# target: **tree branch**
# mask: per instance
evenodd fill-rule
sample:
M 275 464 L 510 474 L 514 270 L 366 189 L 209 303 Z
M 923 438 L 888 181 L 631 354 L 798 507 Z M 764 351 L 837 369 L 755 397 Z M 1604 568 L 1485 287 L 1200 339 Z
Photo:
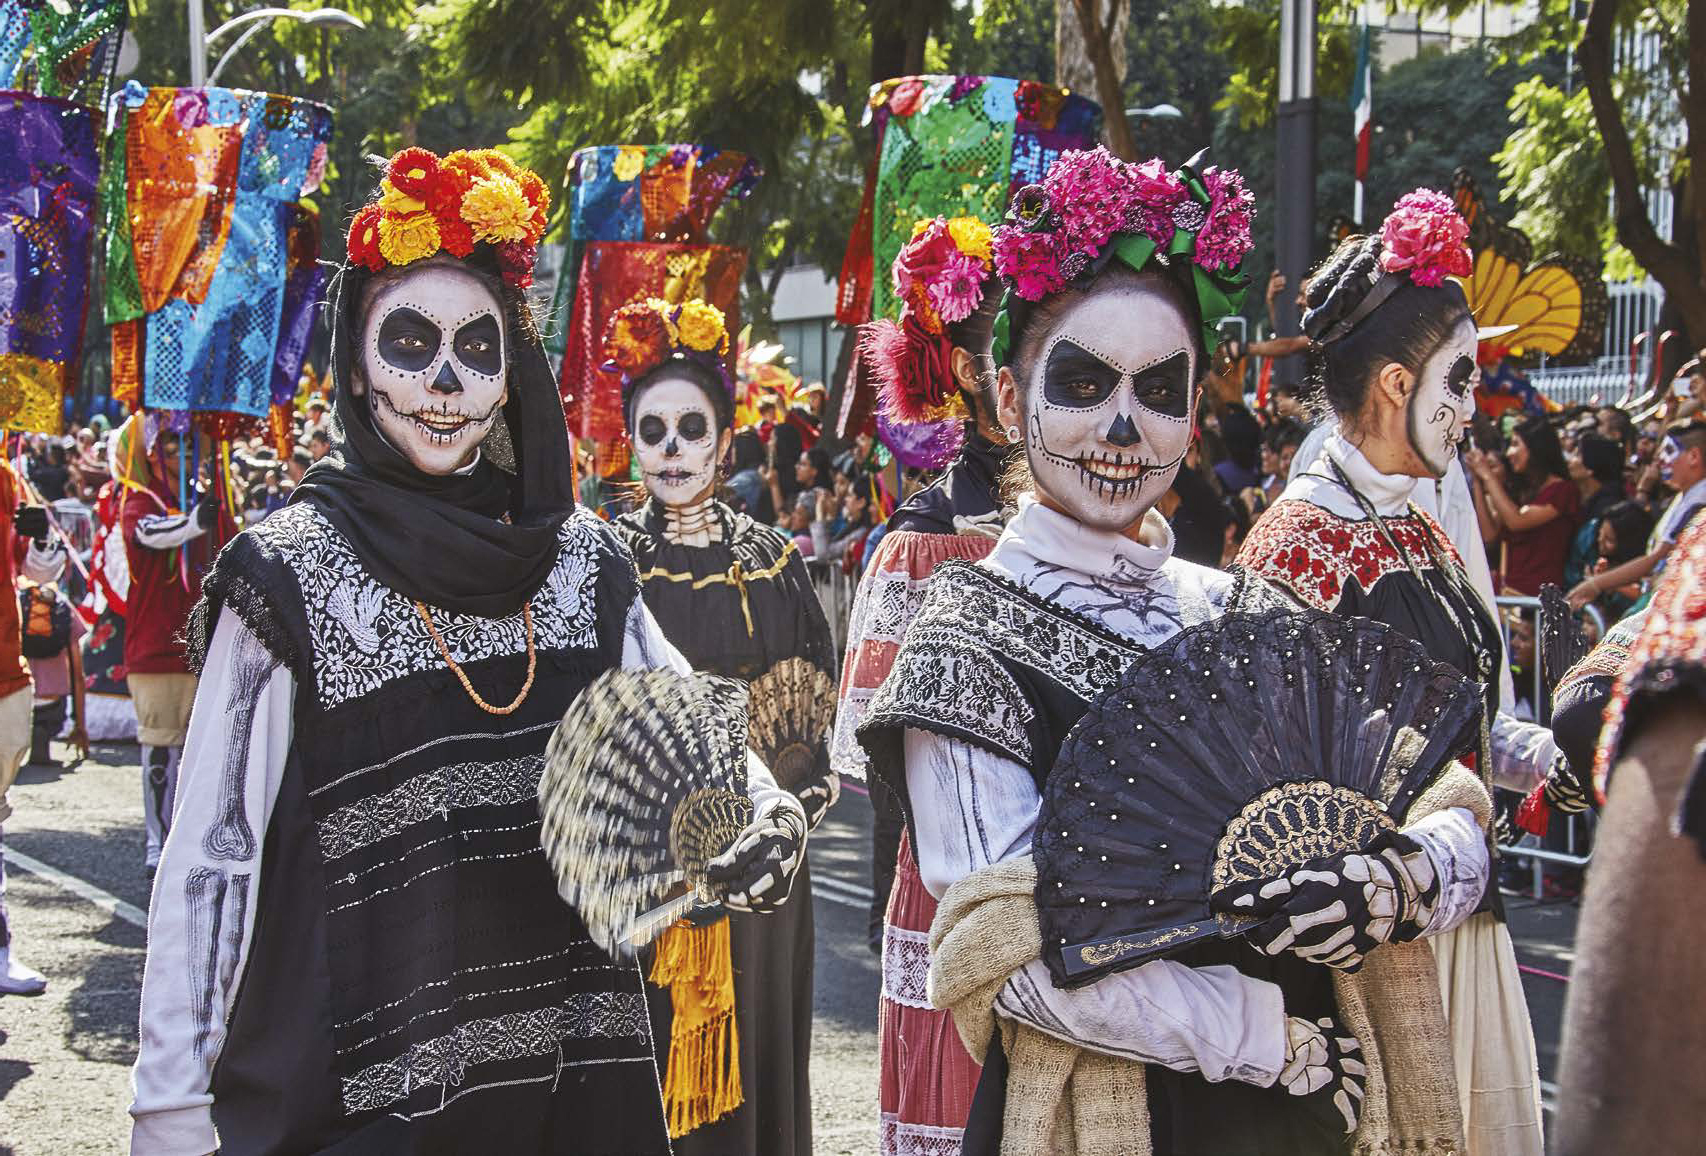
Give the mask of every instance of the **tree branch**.
M 1706 339 L 1706 295 L 1692 261 L 1681 249 L 1664 241 L 1650 219 L 1629 134 L 1613 88 L 1613 43 L 1620 0 L 1592 0 L 1578 51 L 1584 82 L 1601 136 L 1614 189 L 1616 233 L 1619 240 L 1649 274 L 1659 281 L 1683 314 L 1693 342 Z M 1706 152 L 1706 137 L 1695 136 L 1696 117 L 1706 120 L 1706 111 L 1699 110 L 1692 93 L 1706 83 L 1706 74 L 1695 72 L 1696 53 L 1690 44 L 1691 89 L 1688 112 L 1691 157 L 1697 146 Z M 1694 10 L 1703 7 L 1701 0 L 1694 0 L 1689 4 L 1691 32 L 1697 19 L 1706 23 L 1706 15 L 1697 17 Z

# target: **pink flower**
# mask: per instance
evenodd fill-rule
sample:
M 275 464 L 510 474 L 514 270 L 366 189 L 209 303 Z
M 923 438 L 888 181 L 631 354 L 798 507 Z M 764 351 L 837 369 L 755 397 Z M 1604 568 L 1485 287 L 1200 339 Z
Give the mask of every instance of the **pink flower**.
M 1131 208 L 1139 201 L 1131 167 L 1122 163 L 1103 146 L 1093 150 L 1065 152 L 1048 171 L 1044 183 L 1052 203 L 1062 208 L 1064 240 L 1069 249 L 1082 252 L 1091 257 L 1098 255 L 1115 233 L 1121 230 Z
M 1169 209 L 1187 195 L 1186 185 L 1175 173 L 1168 171 L 1162 158 L 1153 157 L 1146 161 L 1127 167 L 1131 175 L 1133 191 L 1136 198 L 1156 207 Z
M 1236 170 L 1222 170 L 1212 166 L 1203 171 L 1202 181 L 1210 196 L 1207 218 L 1197 237 L 1194 260 L 1198 266 L 1211 270 L 1236 267 L 1253 246 L 1250 227 L 1254 214 L 1254 199 Z
M 1067 281 L 1062 274 L 1053 234 L 1028 232 L 1008 226 L 996 228 L 993 246 L 996 271 L 1011 283 L 1014 292 L 1023 299 L 1034 302 L 1065 287 Z
M 1448 196 L 1433 190 L 1419 189 L 1400 199 L 1383 223 L 1380 234 L 1382 245 L 1381 266 L 1386 273 L 1407 270 L 1414 284 L 1426 287 L 1438 287 L 1447 276 L 1468 276 L 1474 271 L 1471 255 L 1465 243 L 1470 229 Z
M 985 269 L 983 263 L 974 257 L 955 250 L 926 289 L 930 303 L 944 323 L 955 323 L 963 320 L 975 312 L 982 298 Z

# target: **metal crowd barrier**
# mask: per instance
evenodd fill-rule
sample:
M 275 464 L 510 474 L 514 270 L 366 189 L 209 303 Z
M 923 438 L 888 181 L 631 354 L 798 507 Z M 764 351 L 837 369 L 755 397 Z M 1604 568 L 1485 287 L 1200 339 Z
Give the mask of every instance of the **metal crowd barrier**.
M 856 585 L 856 577 L 845 572 L 839 559 L 806 559 L 807 568 L 831 630 L 838 662 L 844 656 L 849 622 Z
M 1540 898 L 1543 890 L 1544 864 L 1549 862 L 1574 867 L 1586 867 L 1592 856 L 1593 812 L 1563 817 L 1563 851 L 1540 846 L 1537 837 L 1524 835 L 1523 840 L 1534 840 L 1535 845 L 1501 844 L 1499 850 L 1503 856 L 1528 860 L 1531 868 L 1531 891 L 1534 898 Z M 1535 624 L 1535 660 L 1532 664 L 1533 687 L 1530 701 L 1538 708 L 1545 693 L 1544 672 L 1538 659 L 1540 644 L 1539 615 L 1539 598 L 1524 596 L 1502 596 L 1495 599 L 1500 629 L 1508 659 L 1510 639 L 1509 625 L 1502 611 L 1513 609 L 1530 612 Z M 1594 621 L 1598 637 L 1603 637 L 1607 624 L 1598 608 L 1590 604 L 1583 611 Z M 1547 837 L 1551 839 L 1558 828 L 1555 816 Z

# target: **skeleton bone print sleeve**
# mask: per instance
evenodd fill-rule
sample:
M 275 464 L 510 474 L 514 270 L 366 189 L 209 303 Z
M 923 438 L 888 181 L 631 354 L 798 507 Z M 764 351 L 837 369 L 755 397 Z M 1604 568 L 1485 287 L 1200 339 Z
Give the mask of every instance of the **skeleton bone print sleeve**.
M 1013 974 L 996 1000 L 996 1013 L 1060 1039 L 1115 1056 L 1159 1064 L 1180 1071 L 1199 1071 L 1210 1082 L 1232 1079 L 1264 1087 L 1275 1083 L 1287 1059 L 1287 1018 L 1279 987 L 1224 966 L 1193 968 L 1170 960 L 1156 961 L 1070 991 L 1055 987 L 1042 960 L 1038 958 Z M 1029 772 L 1016 762 L 941 736 L 908 728 L 904 737 L 906 774 L 914 811 L 919 867 L 927 889 L 938 898 L 956 881 L 983 867 L 1029 853 L 1041 798 Z
M 263 839 L 283 775 L 292 735 L 293 677 L 229 611 L 219 618 L 198 689 L 180 770 L 177 814 L 160 860 L 148 927 L 148 952 L 141 999 L 139 1056 L 134 1071 L 132 1152 L 136 1155 L 212 1153 L 217 1146 L 212 1117 L 211 1074 L 224 1044 L 225 1026 L 243 971 L 252 932 Z

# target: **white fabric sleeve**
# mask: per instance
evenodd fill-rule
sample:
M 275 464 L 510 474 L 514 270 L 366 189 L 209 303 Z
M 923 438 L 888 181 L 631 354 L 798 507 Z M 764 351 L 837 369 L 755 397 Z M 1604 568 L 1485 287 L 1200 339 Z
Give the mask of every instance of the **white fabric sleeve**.
M 1476 910 L 1487 887 L 1491 873 L 1491 861 L 1485 834 L 1467 808 L 1452 807 L 1434 813 L 1405 828 L 1404 833 L 1422 846 L 1430 860 L 1440 885 L 1439 897 L 1431 919 L 1421 934 L 1429 936 L 1452 930 Z
M 1193 968 L 1168 960 L 1155 961 L 1070 991 L 1056 988 L 1040 958 L 1014 973 L 996 1000 L 996 1013 L 1061 1039 L 1106 1054 L 1198 1072 L 1213 1083 L 1230 1078 L 1261 1086 L 1273 1085 L 1285 1061 L 1285 1014 L 1281 989 L 1228 966 Z M 904 735 L 906 774 L 917 838 L 916 853 L 924 884 L 937 899 L 957 880 L 982 867 L 1029 853 L 1041 799 L 1029 772 L 1016 762 L 940 736 L 910 729 Z
M 1549 728 L 1520 720 L 1500 710 L 1495 716 L 1490 730 L 1491 778 L 1495 786 L 1527 794 L 1543 782 L 1558 752 L 1558 748 Z
M 203 1156 L 216 1150 L 210 1080 L 225 1041 L 225 1028 L 247 960 L 258 898 L 263 840 L 283 775 L 292 734 L 293 677 L 228 610 L 220 616 L 199 685 L 180 766 L 176 813 L 160 861 L 149 911 L 148 945 L 139 1016 L 140 1048 L 133 1071 L 132 1156 Z
M 636 597 L 629 611 L 625 625 L 622 664 L 623 669 L 669 669 L 681 674 L 692 674 L 692 668 L 686 659 L 667 639 L 642 598 Z M 804 811 L 793 794 L 777 784 L 769 770 L 749 747 L 747 761 L 749 798 L 753 801 L 755 821 L 778 807 L 792 807 L 804 820 Z
M 147 514 L 138 520 L 135 536 L 138 543 L 148 548 L 158 550 L 172 550 L 207 532 L 197 521 L 195 508 L 184 514 Z
M 56 538 L 50 538 L 46 547 L 38 546 L 33 540 L 29 541 L 20 569 L 22 576 L 36 583 L 44 584 L 57 581 L 65 570 L 68 556 L 62 543 Z

